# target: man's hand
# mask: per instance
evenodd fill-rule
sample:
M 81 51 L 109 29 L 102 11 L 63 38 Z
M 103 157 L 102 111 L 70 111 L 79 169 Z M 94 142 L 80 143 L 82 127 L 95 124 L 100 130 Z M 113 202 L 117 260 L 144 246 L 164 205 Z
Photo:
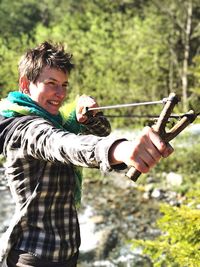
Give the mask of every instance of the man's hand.
M 153 167 L 157 164 L 162 157 L 166 158 L 174 151 L 170 144 L 166 144 L 166 143 L 162 141 L 158 134 L 154 132 L 152 128 L 148 127 L 145 127 L 141 135 L 134 141 L 121 141 L 114 143 L 110 150 L 110 164 L 116 164 L 124 162 L 128 166 L 133 166 L 142 173 L 146 173 Z
M 89 108 L 98 107 L 98 105 L 96 101 L 93 97 L 85 95 L 81 95 L 78 100 L 77 103 L 76 110 L 76 114 L 77 120 L 78 122 L 83 124 L 87 122 L 88 118 L 86 114 L 86 110 L 87 106 Z M 93 110 L 95 111 L 91 111 L 90 114 L 91 116 L 95 116 L 95 114 L 99 111 L 97 110 Z

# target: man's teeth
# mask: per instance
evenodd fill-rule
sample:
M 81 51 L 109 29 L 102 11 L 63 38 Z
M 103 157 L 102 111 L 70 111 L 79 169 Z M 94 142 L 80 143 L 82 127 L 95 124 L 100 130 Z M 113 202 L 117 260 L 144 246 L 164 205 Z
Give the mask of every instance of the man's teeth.
M 51 104 L 55 105 L 59 105 L 59 102 L 55 101 L 49 101 Z

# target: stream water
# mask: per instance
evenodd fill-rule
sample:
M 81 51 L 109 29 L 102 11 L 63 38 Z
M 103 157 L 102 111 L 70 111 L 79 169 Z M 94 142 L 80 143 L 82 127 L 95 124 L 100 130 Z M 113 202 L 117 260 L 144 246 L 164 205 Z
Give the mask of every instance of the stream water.
M 96 266 L 112 267 L 116 266 L 127 267 L 131 267 L 138 266 L 145 267 L 153 266 L 148 258 L 142 256 L 140 249 L 131 249 L 131 244 L 127 241 L 136 238 L 152 238 L 159 233 L 155 226 L 156 219 L 159 215 L 158 201 L 152 198 L 147 200 L 143 191 L 138 190 L 132 182 L 125 178 L 123 173 L 114 174 L 99 180 L 85 180 L 84 187 L 83 206 L 80 212 L 80 220 L 82 243 L 80 250 L 80 256 L 79 267 Z

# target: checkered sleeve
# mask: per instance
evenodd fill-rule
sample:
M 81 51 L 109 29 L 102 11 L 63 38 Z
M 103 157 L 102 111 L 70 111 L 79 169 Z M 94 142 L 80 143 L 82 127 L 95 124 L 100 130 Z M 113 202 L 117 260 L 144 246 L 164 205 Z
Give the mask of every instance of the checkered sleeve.
M 20 152 L 23 158 L 32 157 L 36 159 L 50 162 L 55 163 L 71 164 L 84 167 L 99 167 L 103 172 L 109 171 L 113 169 L 110 165 L 109 158 L 108 154 L 110 149 L 114 142 L 118 141 L 119 139 L 111 136 L 103 137 L 92 135 L 78 135 L 65 131 L 56 128 L 49 122 L 41 118 L 35 118 L 17 127 L 12 137 L 13 141 L 12 142 L 13 146 L 17 147 L 17 140 L 22 140 L 20 148 Z
M 83 134 L 92 134 L 98 136 L 108 136 L 111 132 L 111 127 L 110 123 L 106 117 L 104 116 L 103 112 L 98 112 L 95 116 L 91 116 L 88 120 L 87 123 L 84 124 L 85 128 Z

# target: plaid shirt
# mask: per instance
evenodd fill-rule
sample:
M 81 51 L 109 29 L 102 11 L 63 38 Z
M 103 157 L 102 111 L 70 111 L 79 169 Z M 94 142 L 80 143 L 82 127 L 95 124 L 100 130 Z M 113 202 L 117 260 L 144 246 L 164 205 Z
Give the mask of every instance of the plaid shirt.
M 0 241 L 0 255 L 6 255 L 10 247 L 14 247 L 50 261 L 66 261 L 77 252 L 80 245 L 80 234 L 76 208 L 73 195 L 75 183 L 75 178 L 74 165 L 86 167 L 97 167 L 104 171 L 110 171 L 111 167 L 108 160 L 108 151 L 110 146 L 117 140 L 109 136 L 105 137 L 99 137 L 92 135 L 77 135 L 57 129 L 49 122 L 42 118 L 34 117 L 24 122 L 19 124 L 14 131 L 9 140 L 4 146 L 4 153 L 7 159 L 6 164 L 6 174 L 12 195 L 16 203 L 16 211 L 8 229 Z M 92 119 L 86 126 L 88 131 L 93 134 L 109 135 L 110 131 L 110 125 L 104 116 L 100 115 L 96 119 Z

